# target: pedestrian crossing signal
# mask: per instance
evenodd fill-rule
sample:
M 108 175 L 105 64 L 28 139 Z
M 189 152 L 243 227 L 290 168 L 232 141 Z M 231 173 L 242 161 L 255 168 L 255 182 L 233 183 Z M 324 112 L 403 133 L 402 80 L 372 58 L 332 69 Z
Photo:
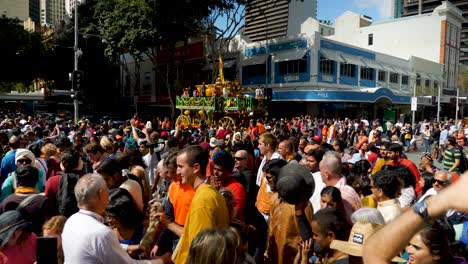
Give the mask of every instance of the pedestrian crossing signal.
M 73 71 L 72 80 L 72 89 L 76 91 L 78 91 L 82 89 L 82 88 L 83 72 L 78 70 L 77 71 Z

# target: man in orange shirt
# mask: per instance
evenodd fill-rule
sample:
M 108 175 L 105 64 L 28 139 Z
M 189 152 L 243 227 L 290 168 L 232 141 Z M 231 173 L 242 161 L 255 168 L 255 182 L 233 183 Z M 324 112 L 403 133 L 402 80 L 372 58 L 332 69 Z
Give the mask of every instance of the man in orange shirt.
M 177 164 L 176 166 L 177 151 L 172 151 L 163 161 L 163 169 L 169 176 L 173 178 L 173 181 L 169 187 L 168 193 L 168 197 L 165 204 L 165 213 L 156 214 L 161 217 L 161 224 L 165 227 L 158 240 L 151 252 L 151 256 L 162 255 L 168 252 L 172 253 L 176 246 L 183 231 L 183 229 L 189 208 L 195 192 L 191 184 L 182 184 L 181 175 L 176 175 Z

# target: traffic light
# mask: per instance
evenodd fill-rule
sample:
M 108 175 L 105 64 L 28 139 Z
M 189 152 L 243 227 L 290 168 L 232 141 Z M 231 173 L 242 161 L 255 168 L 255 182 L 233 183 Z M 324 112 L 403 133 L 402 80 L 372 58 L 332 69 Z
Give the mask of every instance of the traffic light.
M 83 76 L 83 72 L 78 70 L 74 71 L 73 70 L 72 79 L 72 89 L 76 91 L 80 91 L 82 89 L 81 84 L 82 86 Z

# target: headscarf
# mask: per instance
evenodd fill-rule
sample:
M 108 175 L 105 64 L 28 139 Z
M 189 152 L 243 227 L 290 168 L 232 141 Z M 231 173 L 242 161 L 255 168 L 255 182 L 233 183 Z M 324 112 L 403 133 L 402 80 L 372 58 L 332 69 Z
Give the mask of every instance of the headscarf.
M 16 151 L 15 159 L 15 163 L 17 163 L 18 160 L 22 158 L 26 158 L 31 160 L 31 166 L 35 166 L 35 161 L 36 157 L 35 156 L 30 150 L 22 148 L 18 148 Z

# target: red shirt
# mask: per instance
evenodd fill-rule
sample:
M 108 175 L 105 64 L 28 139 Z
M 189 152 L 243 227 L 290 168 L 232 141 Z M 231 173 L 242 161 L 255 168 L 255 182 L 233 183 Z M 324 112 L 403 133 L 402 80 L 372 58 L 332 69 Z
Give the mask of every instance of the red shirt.
M 236 200 L 236 205 L 233 207 L 238 211 L 237 215 L 237 219 L 244 222 L 245 218 L 243 214 L 245 205 L 246 197 L 246 192 L 244 188 L 238 181 L 231 177 L 228 179 L 223 188 L 229 189 L 233 194 L 235 202 Z
M 389 162 L 390 165 L 401 165 L 407 167 L 411 172 L 415 178 L 416 185 L 415 187 L 415 191 L 417 195 L 417 197 L 420 197 L 422 194 L 422 189 L 420 185 L 419 184 L 421 177 L 421 176 L 417 167 L 413 162 L 407 159 L 401 158 L 400 160 L 396 162 L 394 161 Z
M 45 196 L 48 197 L 49 203 L 52 208 L 54 208 L 54 212 L 56 210 L 57 206 L 57 195 L 60 183 L 61 175 L 55 175 L 57 176 L 53 176 L 48 179 L 45 185 Z

